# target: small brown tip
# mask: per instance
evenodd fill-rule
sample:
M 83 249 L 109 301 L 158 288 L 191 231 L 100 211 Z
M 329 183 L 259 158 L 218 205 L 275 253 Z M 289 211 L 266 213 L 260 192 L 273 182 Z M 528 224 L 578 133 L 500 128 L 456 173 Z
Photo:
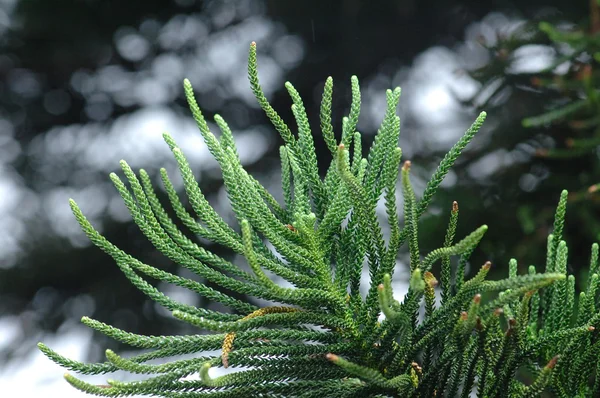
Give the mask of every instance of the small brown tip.
M 516 320 L 514 318 L 510 318 L 508 321 L 508 323 L 510 327 L 514 327 L 516 324 Z
M 574 146 L 575 140 L 572 138 L 567 138 L 565 141 L 565 145 L 570 148 Z
M 595 329 L 595 327 L 593 326 L 589 326 L 588 329 L 588 331 L 593 332 Z
M 548 156 L 549 152 L 549 150 L 544 148 L 539 148 L 535 151 L 534 155 L 538 157 L 543 157 Z
M 344 150 L 345 149 L 345 145 L 343 144 L 339 144 L 338 148 L 341 150 Z
M 438 282 L 434 275 L 431 272 L 427 271 L 426 273 L 425 271 L 423 278 L 429 287 L 433 288 L 437 286 L 438 284 Z
M 452 210 L 453 212 L 457 212 L 459 210 L 458 203 L 457 201 L 453 201 L 452 206 Z
M 256 47 L 256 42 L 254 41 L 252 41 L 250 45 L 253 47 Z
M 492 265 L 490 261 L 486 261 L 486 262 L 483 266 L 482 268 L 486 270 L 489 270 L 490 269 Z
M 550 360 L 546 366 L 547 369 L 553 369 L 556 365 L 557 362 L 559 358 L 559 355 L 557 355 Z
M 330 360 L 331 361 L 336 361 L 340 358 L 336 355 L 331 353 L 327 353 L 329 354 L 326 354 L 326 359 Z
M 503 314 L 504 312 L 502 308 L 498 308 L 494 311 L 494 315 L 499 316 Z
M 468 317 L 468 313 L 466 311 L 462 311 L 460 315 L 460 319 L 464 321 L 467 320 Z
M 591 186 L 588 189 L 588 193 L 593 193 L 597 191 L 598 189 L 598 185 L 596 184 Z
M 474 303 L 479 304 L 481 300 L 481 293 L 480 295 L 479 293 L 474 296 L 473 301 Z
M 384 290 L 384 286 L 383 284 L 379 284 L 377 288 L 378 288 L 378 290 L 382 291 Z
M 410 160 L 406 160 L 403 165 L 403 170 L 408 171 L 410 169 L 411 165 L 412 164 Z

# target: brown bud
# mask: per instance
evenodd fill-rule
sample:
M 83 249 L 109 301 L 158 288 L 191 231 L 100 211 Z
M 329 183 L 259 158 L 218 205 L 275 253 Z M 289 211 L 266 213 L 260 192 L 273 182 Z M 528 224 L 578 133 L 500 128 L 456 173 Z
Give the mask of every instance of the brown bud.
M 589 326 L 588 329 L 588 331 L 593 332 L 595 329 L 595 327 L 593 326 Z
M 250 45 L 253 47 L 256 47 L 256 42 L 254 41 L 252 41 Z
M 474 303 L 479 304 L 481 300 L 481 293 L 480 295 L 479 293 L 474 296 L 473 301 Z
M 433 288 L 438 285 L 438 282 L 434 275 L 430 272 L 428 271 L 424 273 L 424 280 L 427 284 L 429 287 Z
M 460 319 L 463 321 L 467 320 L 468 316 L 468 313 L 466 311 L 462 311 L 460 315 Z
M 492 264 L 491 263 L 490 261 L 485 261 L 487 262 L 483 265 L 482 269 L 486 270 L 486 271 L 490 269 Z
M 548 363 L 545 368 L 549 369 L 553 369 L 556 365 L 557 362 L 559 358 L 559 355 L 553 357 Z
M 507 330 L 505 335 L 507 336 L 507 337 L 512 335 L 515 331 L 516 321 L 514 318 L 510 318 L 508 321 L 509 327 Z
M 326 354 L 326 359 L 331 360 L 329 361 L 334 361 L 334 362 L 338 360 L 340 358 L 336 355 L 331 353 L 327 353 L 329 354 Z
M 383 291 L 384 290 L 384 286 L 383 284 L 379 284 L 377 288 L 378 288 L 379 291 Z
M 598 185 L 596 184 L 591 186 L 588 189 L 588 193 L 593 193 L 597 191 L 598 189 Z
M 407 171 L 410 170 L 411 164 L 412 164 L 410 160 L 406 160 L 403 165 L 403 170 Z
M 457 212 L 459 210 L 458 203 L 457 201 L 453 201 L 452 206 L 452 212 Z
M 575 140 L 572 138 L 567 138 L 565 141 L 565 145 L 570 148 L 574 146 Z
M 340 150 L 344 150 L 345 149 L 345 145 L 342 143 L 341 145 L 340 143 L 338 147 Z
M 503 314 L 504 312 L 502 308 L 498 308 L 494 311 L 494 315 L 497 316 L 499 316 Z

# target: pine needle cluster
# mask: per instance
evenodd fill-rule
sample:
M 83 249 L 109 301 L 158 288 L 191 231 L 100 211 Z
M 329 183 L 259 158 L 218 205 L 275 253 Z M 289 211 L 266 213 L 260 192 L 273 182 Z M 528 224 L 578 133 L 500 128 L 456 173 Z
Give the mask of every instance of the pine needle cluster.
M 400 120 L 396 113 L 401 89 L 386 90 L 387 108 L 380 128 L 365 158 L 357 125 L 361 104 L 358 78 L 351 78 L 352 100 L 348 117 L 344 117 L 340 134 L 334 134 L 331 113 L 333 80 L 326 79 L 320 114 L 321 133 L 331 157 L 325 177 L 319 174 L 313 136 L 301 97 L 290 83 L 286 83 L 297 125 L 296 135 L 264 97 L 257 74 L 256 45 L 251 43 L 248 70 L 252 91 L 285 144 L 280 148 L 284 205 L 243 169 L 230 128 L 220 116 L 214 116 L 221 133 L 218 138 L 211 131 L 196 102 L 190 82 L 184 81 L 185 94 L 205 143 L 219 164 L 238 226 L 228 225 L 213 209 L 201 191 L 181 148 L 169 134 L 163 135 L 178 164 L 191 210 L 182 203 L 165 169 L 160 172 L 176 220 L 165 210 L 145 170 L 135 173 L 124 160 L 121 164 L 125 180 L 113 173 L 111 179 L 143 234 L 169 259 L 199 276 L 198 280 L 187 279 L 139 261 L 112 244 L 93 227 L 73 200 L 69 203 L 78 222 L 92 242 L 111 257 L 133 285 L 179 319 L 200 328 L 204 334 L 184 336 L 144 336 L 125 331 L 84 316 L 82 323 L 112 338 L 146 351 L 127 358 L 107 349 L 105 362 L 89 364 L 72 361 L 40 343 L 41 352 L 60 365 L 84 376 L 123 370 L 147 376 L 141 381 L 108 381 L 106 385 L 94 385 L 66 373 L 65 380 L 81 391 L 98 396 L 221 397 L 469 397 L 474 390 L 479 397 L 534 397 L 547 390 L 560 397 L 600 397 L 600 341 L 594 327 L 598 324 L 598 245 L 592 247 L 588 287 L 575 298 L 575 278 L 567 273 L 567 247 L 562 235 L 567 199 L 566 190 L 560 195 L 553 232 L 549 237 L 544 272 L 530 265 L 527 274 L 518 275 L 516 260 L 510 261 L 508 278 L 495 281 L 485 279 L 492 264 L 486 262 L 472 278 L 465 279 L 465 266 L 488 228 L 483 225 L 462 239 L 454 239 L 459 215 L 458 203 L 452 205 L 445 239 L 440 248 L 424 254 L 419 248 L 418 223 L 448 171 L 486 119 L 483 112 L 443 159 L 418 200 L 410 181 L 411 161 L 402 162 L 399 144 Z M 146 278 L 183 287 L 230 310 L 218 311 L 179 303 L 156 289 Z M 391 282 L 399 253 L 405 242 L 410 256 L 410 286 L 402 301 L 394 299 Z M 244 256 L 247 267 L 235 265 L 189 239 L 178 227 L 179 222 L 196 235 Z M 381 219 L 375 211 L 379 202 L 385 205 L 387 220 Z M 403 198 L 403 220 L 399 217 L 397 185 Z M 228 368 L 226 375 L 211 376 L 210 368 Z M 431 271 L 436 261 L 442 264 L 438 278 Z M 273 282 L 275 275 L 289 283 L 287 288 Z M 250 297 L 272 304 L 258 307 Z M 365 286 L 363 270 L 371 277 Z

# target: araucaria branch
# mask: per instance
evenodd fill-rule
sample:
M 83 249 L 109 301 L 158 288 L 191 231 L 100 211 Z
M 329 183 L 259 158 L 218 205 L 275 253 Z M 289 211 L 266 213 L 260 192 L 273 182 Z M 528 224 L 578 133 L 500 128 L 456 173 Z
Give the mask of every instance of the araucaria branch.
M 219 137 L 212 133 L 196 101 L 189 80 L 183 81 L 187 100 L 204 141 L 222 170 L 223 179 L 238 225 L 228 225 L 212 208 L 199 187 L 182 150 L 169 134 L 163 136 L 178 164 L 191 210 L 183 205 L 164 168 L 160 175 L 176 217 L 190 232 L 243 256 L 247 263 L 239 267 L 187 238 L 164 208 L 144 170 L 135 173 L 124 160 L 121 165 L 126 182 L 114 173 L 110 177 L 142 233 L 169 259 L 199 276 L 205 283 L 172 274 L 135 259 L 104 238 L 83 215 L 75 201 L 70 202 L 75 217 L 90 240 L 112 258 L 132 284 L 179 319 L 203 330 L 202 334 L 187 336 L 142 336 L 84 317 L 82 323 L 119 341 L 146 350 L 141 354 L 126 358 L 107 349 L 105 363 L 87 364 L 70 360 L 40 343 L 40 350 L 59 365 L 84 376 L 121 370 L 148 375 L 143 381 L 123 382 L 110 379 L 105 386 L 90 384 L 67 373 L 66 380 L 81 391 L 99 396 L 222 397 L 469 397 L 473 391 L 480 397 L 535 397 L 545 390 L 562 397 L 600 397 L 600 344 L 595 328 L 598 323 L 598 245 L 592 247 L 589 281 L 576 301 L 574 276 L 567 276 L 567 249 L 562 234 L 568 193 L 560 195 L 553 234 L 548 237 L 548 254 L 543 274 L 530 265 L 527 273 L 519 276 L 517 260 L 511 261 L 507 280 L 485 280 L 491 264 L 486 262 L 471 279 L 465 280 L 464 267 L 488 228 L 484 225 L 457 240 L 458 203 L 448 204 L 449 226 L 441 248 L 422 254 L 418 225 L 442 180 L 486 119 L 483 112 L 443 159 L 418 200 L 410 182 L 410 160 L 401 165 L 400 120 L 396 113 L 401 89 L 386 90 L 387 108 L 379 130 L 365 158 L 357 126 L 361 102 L 358 78 L 351 78 L 352 100 L 348 117 L 343 118 L 341 132 L 336 132 L 331 119 L 333 80 L 326 80 L 319 119 L 323 140 L 331 154 L 324 179 L 319 173 L 313 135 L 301 97 L 291 84 L 286 82 L 297 127 L 295 134 L 268 102 L 259 84 L 255 43 L 251 43 L 248 70 L 252 92 L 285 143 L 280 147 L 284 204 L 279 202 L 242 167 L 231 130 L 221 117 L 215 116 Z M 222 312 L 183 304 L 166 296 L 145 280 L 149 278 L 183 287 L 230 310 Z M 408 292 L 400 303 L 394 298 L 391 282 L 399 253 L 406 243 L 409 254 L 410 279 Z M 380 199 L 385 203 L 387 220 L 381 221 L 375 210 Z M 397 182 L 403 194 L 403 218 L 398 217 Z M 211 377 L 210 368 L 228 368 L 226 375 Z M 281 287 L 271 279 L 275 274 L 293 287 Z M 438 279 L 431 271 L 438 260 L 442 267 Z M 262 308 L 251 302 L 254 297 L 270 303 Z M 173 357 L 170 361 L 157 364 L 151 360 Z M 368 272 L 369 286 L 364 286 L 363 272 Z M 424 317 L 418 317 L 420 305 L 425 305 Z M 440 287 L 441 301 L 434 293 Z

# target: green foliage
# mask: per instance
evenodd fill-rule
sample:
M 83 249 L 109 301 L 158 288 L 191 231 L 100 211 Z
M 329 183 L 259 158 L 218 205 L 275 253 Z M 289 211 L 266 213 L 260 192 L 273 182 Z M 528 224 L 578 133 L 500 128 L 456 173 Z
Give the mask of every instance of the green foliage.
M 482 21 L 475 42 L 469 42 L 478 52 L 487 50 L 487 62 L 468 73 L 482 85 L 477 94 L 467 101 L 472 106 L 486 110 L 495 123 L 494 129 L 487 134 L 489 145 L 473 148 L 463 165 L 467 168 L 456 187 L 443 194 L 466 205 L 465 197 L 482 192 L 483 205 L 470 209 L 469 219 L 485 219 L 490 225 L 503 220 L 503 225 L 512 225 L 511 230 L 495 231 L 487 236 L 484 249 L 495 254 L 503 262 L 508 262 L 510 256 L 518 257 L 526 265 L 537 262 L 543 254 L 546 227 L 552 220 L 555 193 L 563 189 L 569 189 L 570 221 L 572 227 L 569 231 L 572 266 L 577 276 L 587 280 L 587 247 L 600 239 L 600 224 L 597 217 L 600 200 L 600 163 L 598 159 L 600 135 L 600 8 L 597 0 L 577 4 L 567 12 L 550 7 L 520 14 L 506 14 L 505 23 L 498 23 L 498 14 L 491 14 Z M 483 176 L 472 173 L 482 163 L 491 167 Z M 496 168 L 489 160 L 495 155 L 504 160 Z M 487 211 L 499 205 L 503 211 Z M 536 61 L 545 63 L 540 68 Z
M 498 43 L 489 49 L 494 56 L 495 62 L 473 73 L 474 77 L 487 83 L 491 91 L 488 102 L 511 86 L 545 95 L 543 113 L 521 119 L 522 126 L 528 129 L 543 129 L 550 130 L 558 125 L 568 136 L 554 148 L 538 148 L 536 156 L 553 159 L 570 159 L 588 156 L 600 145 L 600 74 L 598 68 L 600 61 L 600 4 L 595 0 L 590 1 L 589 18 L 582 22 L 562 21 L 540 21 L 536 28 L 529 23 L 516 30 L 509 36 L 498 37 Z M 515 56 L 513 51 L 524 45 L 549 45 L 556 56 L 552 63 L 541 71 L 534 73 L 508 71 Z M 591 191 L 595 191 L 600 185 L 591 185 Z
M 578 25 L 574 30 L 564 30 L 549 22 L 543 22 L 539 23 L 539 29 L 547 35 L 554 47 L 563 49 L 564 55 L 560 57 L 548 68 L 539 75 L 532 78 L 531 83 L 533 87 L 539 90 L 559 92 L 563 100 L 551 105 L 549 110 L 542 114 L 526 118 L 522 122 L 524 127 L 536 127 L 569 123 L 566 127 L 572 130 L 572 135 L 565 143 L 565 148 L 538 151 L 538 155 L 554 158 L 571 158 L 586 155 L 600 144 L 600 94 L 599 90 L 600 76 L 596 70 L 600 59 L 600 6 L 593 0 L 590 4 L 590 21 L 588 29 Z M 554 73 L 555 68 L 560 65 L 567 63 L 568 69 L 566 73 Z M 549 71 L 554 74 L 548 76 Z
M 336 140 L 331 119 L 332 78 L 326 80 L 320 119 L 324 140 L 333 155 L 325 178 L 319 176 L 312 132 L 299 94 L 287 83 L 299 132 L 296 137 L 267 101 L 259 85 L 256 61 L 256 45 L 250 47 L 249 76 L 253 92 L 285 142 L 281 149 L 285 206 L 281 206 L 262 185 L 242 168 L 230 129 L 220 117 L 215 118 L 222 134 L 219 139 L 211 132 L 195 100 L 190 82 L 183 83 L 190 108 L 209 150 L 221 166 L 224 182 L 239 228 L 228 225 L 207 202 L 182 151 L 170 135 L 163 135 L 177 162 L 193 214 L 182 204 L 164 169 L 160 173 L 176 217 L 190 231 L 245 257 L 248 266 L 236 266 L 190 240 L 180 231 L 155 194 L 148 174 L 140 169 L 139 176 L 122 160 L 121 166 L 129 187 L 115 173 L 110 176 L 141 232 L 169 259 L 199 276 L 201 282 L 171 274 L 129 256 L 96 231 L 73 200 L 70 207 L 90 241 L 111 256 L 132 284 L 181 320 L 211 333 L 188 336 L 138 336 L 84 316 L 82 323 L 118 341 L 147 350 L 127 359 L 107 349 L 105 362 L 91 365 L 70 360 L 40 343 L 41 352 L 60 365 L 85 376 L 122 370 L 148 376 L 142 381 L 125 382 L 109 380 L 107 385 L 92 385 L 67 373 L 66 380 L 79 390 L 99 396 L 150 395 L 164 397 L 467 397 L 475 389 L 480 397 L 534 397 L 546 389 L 562 397 L 590 397 L 599 395 L 600 343 L 594 329 L 600 319 L 598 308 L 598 245 L 593 246 L 588 287 L 576 302 L 573 276 L 567 276 L 567 247 L 562 237 L 566 206 L 566 190 L 560 197 L 553 234 L 549 238 L 545 273 L 536 273 L 532 265 L 527 275 L 517 275 L 517 261 L 511 261 L 508 278 L 496 281 L 485 280 L 491 264 L 485 263 L 476 275 L 466 281 L 463 267 L 487 230 L 485 224 L 454 244 L 459 208 L 454 202 L 443 246 L 426 254 L 420 252 L 418 224 L 442 179 L 484 121 L 484 112 L 442 161 L 419 201 L 410 182 L 410 161 L 403 162 L 400 176 L 404 202 L 404 228 L 400 227 L 395 194 L 402 153 L 397 146 L 400 126 L 396 110 L 401 90 L 387 90 L 387 109 L 381 127 L 365 159 L 356 129 L 360 108 L 359 81 L 353 76 L 350 116 L 343 121 L 340 145 Z M 189 306 L 167 297 L 146 281 L 146 277 L 180 286 L 230 309 L 224 312 Z M 391 280 L 401 246 L 407 241 L 410 263 L 409 290 L 401 303 L 394 298 Z M 439 259 L 442 263 L 442 302 L 437 304 L 434 290 L 438 282 L 430 269 Z M 263 308 L 240 298 L 240 294 L 274 303 Z M 387 216 L 385 222 L 378 217 L 375 206 L 383 199 Z M 219 377 L 209 375 L 212 367 L 234 369 Z M 273 273 L 293 285 L 281 288 L 270 278 Z M 461 256 L 461 264 L 452 276 L 450 257 Z M 365 268 L 370 276 L 370 286 L 362 286 L 361 276 Z M 424 318 L 417 315 L 423 301 L 425 305 Z M 389 237 L 384 238 L 383 227 L 390 229 Z M 158 364 L 153 359 L 172 359 Z

